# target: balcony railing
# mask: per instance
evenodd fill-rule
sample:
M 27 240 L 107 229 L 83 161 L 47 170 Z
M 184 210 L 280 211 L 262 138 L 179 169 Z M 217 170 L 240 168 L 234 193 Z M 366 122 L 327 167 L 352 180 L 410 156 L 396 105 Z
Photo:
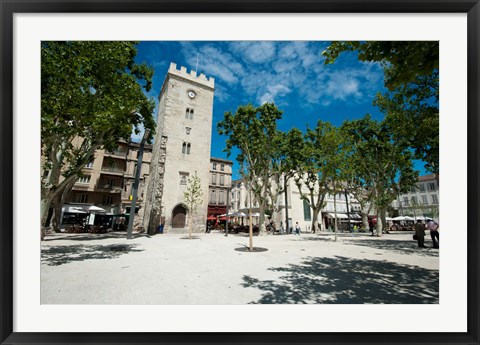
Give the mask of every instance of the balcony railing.
M 104 171 L 114 172 L 119 173 L 123 173 L 127 170 L 125 168 L 115 167 L 103 166 L 102 169 Z
M 99 189 L 116 193 L 118 193 L 122 192 L 122 188 L 121 186 L 105 184 L 100 183 L 97 185 L 97 189 Z
M 127 153 L 127 151 L 125 150 L 114 150 L 116 151 L 108 152 L 110 151 L 105 151 L 105 155 L 112 155 L 126 157 Z

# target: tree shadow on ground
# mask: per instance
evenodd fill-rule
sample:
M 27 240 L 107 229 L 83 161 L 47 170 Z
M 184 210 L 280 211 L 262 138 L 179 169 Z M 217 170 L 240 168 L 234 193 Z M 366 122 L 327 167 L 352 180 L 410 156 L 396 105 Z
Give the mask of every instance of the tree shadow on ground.
M 277 280 L 260 280 L 247 275 L 243 276 L 242 286 L 259 289 L 264 292 L 259 300 L 250 302 L 250 304 L 408 304 L 434 304 L 439 303 L 439 274 L 437 270 L 431 270 L 409 265 L 401 265 L 396 263 L 385 261 L 351 259 L 346 257 L 337 256 L 333 258 L 308 257 L 300 264 L 291 264 L 286 267 L 269 268 L 271 271 L 284 273 Z
M 119 239 L 126 239 L 127 235 L 126 232 L 109 232 L 111 233 L 95 234 L 88 233 L 70 234 L 66 234 L 60 233 L 52 235 L 46 237 L 43 242 L 47 242 L 63 240 L 74 241 L 89 241 L 94 240 Z M 133 239 L 145 237 L 149 238 L 152 237 L 148 234 L 142 233 L 135 233 L 131 235 Z
M 341 241 L 345 244 L 350 245 L 369 247 L 377 249 L 384 250 L 397 253 L 410 255 L 412 254 L 427 257 L 439 257 L 439 250 L 431 248 L 419 248 L 417 242 L 412 240 L 413 241 L 398 240 L 379 238 L 375 238 L 373 239 L 362 239 L 353 241 L 351 240 L 345 240 Z
M 134 244 L 114 244 L 110 245 L 75 245 L 50 247 L 42 250 L 41 255 L 42 263 L 51 266 L 58 266 L 72 262 L 89 260 L 110 259 L 114 259 L 126 254 L 133 252 L 140 252 L 144 250 L 136 247 Z

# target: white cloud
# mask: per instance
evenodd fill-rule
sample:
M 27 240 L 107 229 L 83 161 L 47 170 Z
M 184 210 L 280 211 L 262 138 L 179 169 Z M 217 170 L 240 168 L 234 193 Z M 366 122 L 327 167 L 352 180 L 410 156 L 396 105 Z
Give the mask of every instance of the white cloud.
M 379 64 L 367 63 L 354 67 L 340 69 L 338 65 L 325 66 L 322 54 L 327 43 L 317 42 L 295 41 L 291 42 L 249 41 L 243 42 L 218 43 L 208 42 L 204 44 L 194 44 L 187 42 L 182 42 L 182 52 L 191 66 L 195 66 L 198 52 L 199 54 L 198 71 L 216 78 L 216 96 L 220 102 L 226 101 L 242 88 L 249 102 L 260 104 L 267 102 L 286 103 L 285 95 L 296 94 L 298 102 L 305 104 L 321 104 L 328 105 L 335 101 L 348 102 L 370 102 L 373 96 L 383 81 L 383 70 Z
M 275 102 L 275 98 L 278 96 L 283 96 L 291 92 L 291 89 L 283 85 L 279 84 L 275 85 L 270 85 L 266 87 L 266 91 L 259 97 L 259 101 L 261 105 L 267 102 Z
M 241 55 L 244 60 L 248 62 L 257 63 L 263 63 L 271 61 L 274 57 L 276 52 L 276 43 L 271 41 L 240 41 L 230 43 L 230 48 L 235 52 Z
M 198 58 L 198 73 L 202 72 L 209 76 L 213 76 L 216 80 L 225 82 L 229 84 L 236 83 L 238 82 L 240 76 L 244 74 L 243 66 L 239 63 L 228 53 L 223 51 L 218 48 L 211 45 L 205 45 L 200 47 L 197 51 L 191 43 L 183 43 L 183 53 L 191 66 L 197 66 L 197 56 Z

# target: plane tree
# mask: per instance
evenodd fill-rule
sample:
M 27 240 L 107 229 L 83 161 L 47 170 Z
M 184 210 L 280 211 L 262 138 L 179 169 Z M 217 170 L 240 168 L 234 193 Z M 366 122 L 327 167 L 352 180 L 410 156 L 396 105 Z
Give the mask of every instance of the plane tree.
M 273 145 L 272 140 L 278 140 L 279 136 L 277 128 L 277 121 L 282 118 L 282 112 L 272 103 L 266 103 L 258 107 L 249 104 L 239 106 L 235 113 L 227 112 L 224 115 L 224 119 L 217 124 L 218 133 L 227 137 L 225 151 L 229 157 L 235 149 L 237 153 L 236 159 L 240 166 L 240 171 L 244 179 L 248 189 L 252 191 L 254 197 L 259 203 L 259 210 L 260 234 L 265 234 L 265 212 L 268 207 L 272 173 L 276 168 L 274 161 L 278 161 L 277 156 L 278 145 Z M 250 204 L 250 215 L 252 213 Z M 252 228 L 249 233 L 252 234 Z
M 343 148 L 347 156 L 356 156 L 355 175 L 372 194 L 372 201 L 377 213 L 377 236 L 381 236 L 383 228 L 386 223 L 386 211 L 399 194 L 405 193 L 416 184 L 418 177 L 418 172 L 413 169 L 413 153 L 407 148 L 397 145 L 389 128 L 384 121 L 379 122 L 372 119 L 368 114 L 362 119 L 344 122 L 341 128 L 344 143 Z
M 374 103 L 385 114 L 386 122 L 395 137 L 397 144 L 411 148 L 414 153 L 414 158 L 424 161 L 426 170 L 434 173 L 439 183 L 439 46 L 438 42 L 431 41 L 337 41 L 331 43 L 323 53 L 325 64 L 332 64 L 343 54 L 349 52 L 356 53 L 360 61 L 381 64 L 384 71 L 384 84 L 388 91 L 375 97 Z
M 41 45 L 41 138 L 42 176 L 48 176 L 41 179 L 41 226 L 45 221 L 50 207 L 55 200 L 61 200 L 61 195 L 81 173 L 83 167 L 93 160 L 95 150 L 102 148 L 112 151 L 116 148 L 118 140 L 122 138 L 130 138 L 132 127 L 139 134 L 141 126 L 151 129 L 149 141 L 153 136 L 155 124 L 153 116 L 154 101 L 146 95 L 144 91 L 149 91 L 152 84 L 153 69 L 147 65 L 135 63 L 136 42 L 76 41 L 43 41 Z

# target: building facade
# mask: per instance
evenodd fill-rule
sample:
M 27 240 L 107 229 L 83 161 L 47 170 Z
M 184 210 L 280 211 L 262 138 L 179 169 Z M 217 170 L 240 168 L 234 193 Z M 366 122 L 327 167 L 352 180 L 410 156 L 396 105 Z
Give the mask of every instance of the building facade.
M 116 149 L 112 153 L 101 149 L 94 152 L 94 160 L 85 166 L 82 171 L 82 177 L 78 178 L 65 200 L 62 210 L 62 223 L 72 223 L 77 221 L 80 212 L 87 212 L 91 206 L 96 206 L 106 211 L 90 218 L 90 222 L 95 223 L 95 218 L 102 218 L 102 221 L 108 220 L 112 227 L 117 224 L 119 215 L 130 213 L 131 194 L 138 160 L 139 144 L 131 141 L 120 140 Z M 138 190 L 137 212 L 142 209 L 145 190 L 145 183 L 148 178 L 152 149 L 152 145 L 145 145 Z
M 227 212 L 227 203 L 231 204 L 229 194 L 232 187 L 232 171 L 233 161 L 211 157 L 210 162 L 209 196 L 208 209 L 208 216 L 218 216 Z
M 286 193 L 287 199 L 285 199 L 285 192 L 280 194 L 275 202 L 278 211 L 272 214 L 273 220 L 278 227 L 281 223 L 285 226 L 288 212 L 288 228 L 298 222 L 302 230 L 308 232 L 312 230 L 313 212 L 307 201 L 303 200 L 296 184 L 293 179 L 288 179 L 286 187 Z M 351 193 L 337 192 L 334 206 L 334 197 L 332 193 L 326 195 L 325 201 L 325 205 L 318 214 L 318 223 L 321 229 L 328 229 L 331 224 L 333 227 L 335 216 L 335 208 L 338 222 L 341 229 L 348 227 L 348 222 L 350 217 L 350 224 L 361 223 L 360 210 L 360 205 Z M 235 212 L 243 212 L 247 214 L 251 204 L 253 214 L 259 212 L 259 204 L 253 195 L 250 194 L 246 184 L 243 179 L 233 181 L 232 187 L 230 208 Z M 302 193 L 307 194 L 308 190 L 305 186 L 302 186 Z M 271 185 L 275 185 L 273 181 Z
M 417 184 L 407 193 L 401 195 L 392 203 L 392 207 L 396 210 L 400 216 L 409 216 L 414 217 L 419 216 L 430 217 L 438 220 L 439 212 L 439 186 L 434 174 L 427 174 L 429 175 L 419 176 Z
M 179 71 L 175 63 L 171 63 L 159 95 L 159 100 L 155 143 L 152 154 L 151 172 L 146 195 L 146 202 L 143 218 L 143 222 L 149 233 L 155 233 L 159 225 L 163 223 L 166 232 L 172 229 L 186 229 L 188 225 L 188 208 L 184 201 L 184 193 L 187 189 L 188 178 L 196 173 L 200 180 L 203 194 L 202 201 L 194 215 L 194 231 L 203 231 L 206 221 L 209 195 L 211 134 L 214 90 L 214 78 L 208 78 L 203 74 L 197 75 L 196 71 L 187 72 L 187 68 L 181 67 Z

